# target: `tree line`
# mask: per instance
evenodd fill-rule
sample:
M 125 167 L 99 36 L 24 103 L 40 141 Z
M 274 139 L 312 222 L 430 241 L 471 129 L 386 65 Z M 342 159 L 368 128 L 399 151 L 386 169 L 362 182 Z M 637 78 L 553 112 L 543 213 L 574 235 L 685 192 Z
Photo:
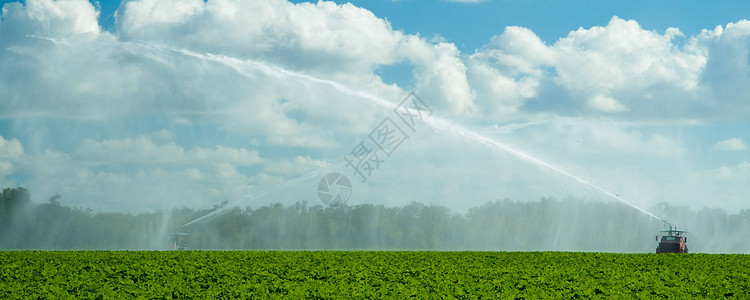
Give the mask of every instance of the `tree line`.
M 368 250 L 481 250 L 526 251 L 530 250 L 639 252 L 652 252 L 656 246 L 654 236 L 666 228 L 663 223 L 621 203 L 576 199 L 541 198 L 537 201 L 516 201 L 508 199 L 491 201 L 460 214 L 441 206 L 415 202 L 399 207 L 368 204 L 328 207 L 300 202 L 290 205 L 275 204 L 254 209 L 218 205 L 208 209 L 182 208 L 135 214 L 116 212 L 94 212 L 89 209 L 71 208 L 60 204 L 61 195 L 54 195 L 45 203 L 31 203 L 28 190 L 21 187 L 4 189 L 0 198 L 0 249 L 12 250 L 31 249 L 64 250 L 68 249 L 167 250 L 174 232 L 189 233 L 187 241 L 191 249 Z M 747 252 L 750 247 L 750 209 L 732 215 L 722 210 L 707 208 L 697 211 L 681 206 L 661 203 L 651 208 L 652 212 L 687 230 L 691 252 Z M 207 215 L 204 220 L 185 226 L 190 221 Z

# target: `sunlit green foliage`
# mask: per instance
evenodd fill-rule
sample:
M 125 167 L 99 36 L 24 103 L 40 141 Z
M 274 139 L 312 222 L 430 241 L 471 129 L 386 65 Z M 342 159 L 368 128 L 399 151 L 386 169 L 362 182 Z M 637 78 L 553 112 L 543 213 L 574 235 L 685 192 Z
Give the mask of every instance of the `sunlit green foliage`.
M 750 262 L 745 255 L 568 253 L 562 252 L 335 252 L 189 251 L 185 252 L 0 252 L 0 298 L 14 299 L 23 298 L 151 298 L 155 299 L 220 298 L 316 298 L 320 299 L 393 298 L 403 299 L 407 297 L 472 299 L 517 298 L 667 298 L 684 299 L 700 297 L 715 299 L 729 297 L 747 300 L 750 289 Z

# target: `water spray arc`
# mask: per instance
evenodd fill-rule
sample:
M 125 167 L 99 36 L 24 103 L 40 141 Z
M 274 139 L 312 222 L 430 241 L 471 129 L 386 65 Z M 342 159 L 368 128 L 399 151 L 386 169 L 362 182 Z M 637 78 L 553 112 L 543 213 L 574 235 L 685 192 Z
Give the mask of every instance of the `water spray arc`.
M 560 168 L 500 142 L 475 132 L 448 120 L 433 115 L 424 117 L 424 121 L 435 129 L 449 131 L 466 137 L 471 140 L 508 153 L 522 160 L 564 176 L 629 206 L 644 214 L 666 224 L 672 230 L 673 226 L 666 220 L 628 201 L 620 196 L 593 183 L 568 172 Z M 223 55 L 203 54 L 183 49 L 177 49 L 176 51 L 185 55 L 231 67 L 244 76 L 251 77 L 243 67 L 249 67 L 275 77 L 300 80 L 325 85 L 350 96 L 362 98 L 392 110 L 396 105 L 391 102 L 371 93 L 355 90 L 335 81 L 319 78 L 306 74 L 285 69 L 278 66 L 271 65 L 265 62 L 236 58 Z M 194 221 L 182 226 L 188 226 Z
M 320 168 L 293 178 L 282 183 L 260 191 L 256 193 L 248 195 L 236 201 L 227 204 L 211 212 L 186 223 L 177 229 L 181 229 L 193 224 L 210 218 L 221 214 L 228 211 L 231 208 L 236 206 L 236 204 L 261 198 L 273 192 L 308 179 L 313 178 L 322 173 L 333 168 L 340 167 L 340 163 L 326 167 Z
M 672 227 L 672 225 L 665 220 L 645 210 L 626 200 L 618 195 L 596 185 L 590 182 L 546 162 L 497 141 L 481 135 L 455 124 L 451 123 L 446 120 L 435 117 L 429 117 L 425 120 L 435 128 L 444 128 L 460 134 L 475 141 L 503 151 L 523 160 L 552 171 L 576 181 L 577 182 L 608 196 L 641 212 Z

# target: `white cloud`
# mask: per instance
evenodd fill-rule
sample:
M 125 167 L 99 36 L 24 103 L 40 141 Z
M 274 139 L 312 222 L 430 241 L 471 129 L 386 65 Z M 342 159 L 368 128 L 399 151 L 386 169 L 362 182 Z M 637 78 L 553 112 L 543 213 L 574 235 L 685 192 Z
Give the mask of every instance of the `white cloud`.
M 611 97 L 606 96 L 602 95 L 595 95 L 590 98 L 589 102 L 589 106 L 595 109 L 600 111 L 613 113 L 625 111 L 628 109 L 622 105 L 619 101 Z
M 397 58 L 394 52 L 404 35 L 399 32 L 393 31 L 388 23 L 366 10 L 350 4 L 337 5 L 333 2 L 305 3 L 294 4 L 284 1 L 234 1 L 230 0 L 194 1 L 171 1 L 140 0 L 128 2 L 118 10 L 118 32 L 131 40 L 156 40 L 202 52 L 224 53 L 239 57 L 265 57 L 275 63 L 279 63 L 289 67 L 311 70 L 323 68 L 329 72 L 353 71 L 362 72 L 374 64 L 392 63 Z
M 88 1 L 74 0 L 26 0 L 24 5 L 16 2 L 8 3 L 3 6 L 3 26 L 7 26 L 15 29 L 22 28 L 27 34 L 68 36 L 82 34 L 98 34 L 100 30 L 97 19 L 99 14 Z
M 189 22 L 192 17 L 199 15 L 204 11 L 204 2 L 199 0 L 188 1 L 166 0 L 159 1 L 123 1 L 122 7 L 117 13 L 118 26 L 121 28 L 126 28 L 129 34 L 137 33 L 143 36 L 153 35 L 153 29 L 162 26 L 166 26 L 177 25 Z
M 265 168 L 266 172 L 274 174 L 291 175 L 296 175 L 331 166 L 327 161 L 313 159 L 309 156 L 296 156 L 291 159 L 284 159 L 277 161 L 269 162 Z
M 62 194 L 64 204 L 90 208 L 100 211 L 114 210 L 132 212 L 164 209 L 176 206 L 207 207 L 225 200 L 235 201 L 264 188 L 263 181 L 268 182 L 265 175 L 257 178 L 238 171 L 238 167 L 261 163 L 255 152 L 218 146 L 214 149 L 196 148 L 185 150 L 176 144 L 156 145 L 143 138 L 133 140 L 109 140 L 100 142 L 85 140 L 73 155 L 57 151 L 47 151 L 37 154 L 26 154 L 14 169 L 15 173 L 31 175 L 22 185 L 32 191 L 33 200 L 42 201 L 51 194 Z M 126 169 L 121 165 L 135 165 Z
M 24 151 L 22 145 L 18 139 L 11 139 L 7 140 L 2 136 L 0 134 L 0 161 L 14 161 L 18 159 L 24 155 Z
M 716 143 L 712 148 L 712 149 L 720 151 L 739 151 L 746 150 L 748 147 L 741 138 L 733 138 L 731 139 L 723 140 Z
M 554 161 L 567 162 L 573 169 L 577 163 L 583 166 L 599 165 L 605 168 L 621 163 L 625 166 L 655 167 L 655 161 L 663 167 L 668 165 L 672 168 L 686 158 L 688 150 L 681 140 L 658 133 L 647 134 L 636 128 L 609 120 L 600 120 L 584 118 L 548 118 L 542 122 L 517 129 L 513 132 L 507 133 L 498 138 L 504 140 L 510 140 L 542 157 L 547 157 Z
M 745 161 L 733 166 L 723 166 L 706 172 L 700 177 L 701 181 L 695 182 L 695 186 L 708 191 L 700 194 L 704 197 L 696 202 L 700 203 L 700 200 L 711 199 L 710 204 L 702 203 L 705 206 L 713 206 L 728 207 L 734 210 L 747 209 L 747 196 L 750 191 L 750 186 L 746 183 L 750 182 L 750 163 Z M 705 183 L 710 181 L 710 184 Z
M 520 72 L 527 73 L 533 73 L 538 71 L 536 67 L 542 65 L 552 65 L 556 60 L 556 52 L 548 46 L 535 34 L 529 29 L 522 27 L 514 26 L 510 26 L 505 28 L 504 32 L 500 35 L 492 37 L 488 46 L 489 52 L 497 52 L 497 61 L 502 62 L 507 66 L 513 67 Z
M 466 69 L 454 44 L 440 42 L 429 43 L 415 35 L 408 35 L 392 29 L 389 23 L 366 10 L 350 4 L 338 5 L 332 2 L 304 3 L 294 4 L 284 1 L 242 1 L 216 0 L 179 5 L 173 9 L 165 9 L 173 3 L 151 0 L 130 1 L 118 11 L 118 32 L 129 40 L 141 40 L 156 41 L 201 52 L 223 53 L 240 58 L 251 57 L 262 57 L 271 63 L 356 86 L 384 92 L 392 98 L 404 92 L 382 83 L 373 73 L 376 66 L 407 61 L 415 65 L 415 76 L 418 92 L 444 108 L 445 113 L 456 114 L 471 114 L 473 109 L 473 94 L 466 78 Z M 161 7 L 152 11 L 151 6 Z
M 81 31 L 68 25 L 66 33 L 38 31 L 40 19 L 29 16 L 63 10 L 67 6 L 81 8 L 60 18 L 72 24 L 87 24 L 96 19 L 97 13 L 87 1 L 75 1 L 42 1 L 43 6 L 13 4 L 3 13 L 2 32 L 15 35 L 17 42 L 7 48 L 0 60 L 8 69 L 0 75 L 0 89 L 7 91 L 0 102 L 0 110 L 7 119 L 23 117 L 99 120 L 126 119 L 133 115 L 160 113 L 175 124 L 199 125 L 204 122 L 216 122 L 268 144 L 312 148 L 334 147 L 338 145 L 327 125 L 332 122 L 342 129 L 360 132 L 369 130 L 370 122 L 382 116 L 383 108 L 351 110 L 352 105 L 364 107 L 361 97 L 343 94 L 335 87 L 273 70 L 278 65 L 303 74 L 344 83 L 353 90 L 366 90 L 394 102 L 405 93 L 399 87 L 384 84 L 373 72 L 376 66 L 406 61 L 414 64 L 418 92 L 447 115 L 466 115 L 474 112 L 473 93 L 466 78 L 466 69 L 455 46 L 449 43 L 430 43 L 415 35 L 408 35 L 392 29 L 389 23 L 366 10 L 350 4 L 338 5 L 331 2 L 293 4 L 285 1 L 126 1 L 117 12 L 118 28 L 114 35 L 93 27 Z
M 604 92 L 628 89 L 639 89 L 663 85 L 684 88 L 692 88 L 696 86 L 699 75 L 705 64 L 705 58 L 689 50 L 680 50 L 671 43 L 675 36 L 680 35 L 678 29 L 671 29 L 662 34 L 644 29 L 634 20 L 624 20 L 614 16 L 606 27 L 595 26 L 589 29 L 580 28 L 554 44 L 558 57 L 556 67 L 559 82 L 568 89 L 576 91 L 595 91 Z
M 74 154 L 84 160 L 112 162 L 139 163 L 166 164 L 172 163 L 181 164 L 230 164 L 242 166 L 257 164 L 262 161 L 256 150 L 238 149 L 218 145 L 213 149 L 197 147 L 187 150 L 173 142 L 162 145 L 157 145 L 145 137 L 134 139 L 94 141 L 86 138 Z
M 440 101 L 437 109 L 442 109 L 444 114 L 455 115 L 472 115 L 476 113 L 473 101 L 474 95 L 466 76 L 466 67 L 459 57 L 459 52 L 455 45 L 447 43 L 439 43 L 433 46 L 425 44 L 420 40 L 411 37 L 406 51 L 415 64 L 414 76 L 417 82 L 415 91 L 424 98 L 433 101 Z
M 743 119 L 750 111 L 750 87 L 747 83 L 750 79 L 750 40 L 750 21 L 742 20 L 737 22 L 728 24 L 724 27 L 718 26 L 712 30 L 703 30 L 701 34 L 693 38 L 693 45 L 709 58 L 706 67 L 701 77 L 701 84 L 707 91 L 706 96 L 710 98 L 711 105 L 706 105 L 705 109 L 709 112 L 717 111 L 726 117 Z
M 681 48 L 675 45 L 674 39 L 682 35 L 677 28 L 669 28 L 663 34 L 644 29 L 634 20 L 624 20 L 614 16 L 605 27 L 595 26 L 589 29 L 579 28 L 549 46 L 545 44 L 530 30 L 518 27 L 507 27 L 502 35 L 495 36 L 486 48 L 470 56 L 470 74 L 474 74 L 471 84 L 477 84 L 480 92 L 479 100 L 490 102 L 488 106 L 502 113 L 513 114 L 531 98 L 538 98 L 554 110 L 560 108 L 555 102 L 568 98 L 579 107 L 566 107 L 567 111 L 590 108 L 607 113 L 630 111 L 635 114 L 653 113 L 655 107 L 667 114 L 673 115 L 671 102 L 686 102 L 685 94 L 696 96 L 701 73 L 706 65 L 707 57 L 694 42 Z M 567 94 L 561 96 L 556 88 Z M 548 89 L 553 92 L 542 93 Z
M 13 139 L 7 140 L 0 134 L 0 179 L 4 179 L 2 180 L 5 181 L 5 176 L 12 175 L 14 171 L 14 163 L 15 163 L 24 156 L 24 151 L 21 143 L 17 139 Z
M 548 47 L 530 30 L 525 28 L 512 26 L 506 28 L 503 34 L 492 38 L 491 42 L 485 50 L 469 55 L 469 76 L 471 83 L 477 90 L 479 102 L 484 104 L 483 108 L 487 115 L 507 116 L 516 112 L 526 99 L 537 96 L 537 89 L 545 75 L 542 67 L 553 64 L 555 53 Z
M 662 32 L 645 29 L 635 21 L 614 17 L 605 25 L 575 30 L 557 41 L 543 41 L 530 29 L 510 26 L 474 53 L 461 53 L 455 45 L 439 37 L 428 39 L 394 29 L 385 19 L 355 5 L 326 2 L 296 4 L 278 0 L 238 1 L 231 0 L 185 1 L 134 0 L 124 2 L 118 12 L 115 32 L 103 32 L 96 23 L 98 13 L 87 0 L 51 1 L 29 0 L 26 5 L 6 4 L 0 24 L 0 105 L 1 117 L 11 123 L 0 137 L 0 176 L 21 178 L 40 198 L 59 193 L 85 207 L 103 209 L 164 208 L 160 204 L 206 206 L 207 202 L 238 199 L 278 184 L 295 175 L 337 165 L 327 159 L 344 155 L 391 111 L 367 100 L 367 93 L 396 102 L 405 94 L 401 87 L 383 83 L 373 70 L 390 64 L 411 64 L 416 92 L 437 114 L 478 126 L 479 130 L 497 125 L 505 130 L 484 132 L 611 189 L 649 203 L 669 196 L 685 203 L 700 204 L 696 197 L 709 195 L 716 190 L 707 186 L 720 181 L 729 203 L 741 207 L 732 195 L 744 193 L 744 165 L 709 171 L 694 163 L 693 146 L 664 128 L 686 119 L 709 122 L 729 115 L 744 120 L 748 112 L 748 52 L 750 23 L 742 21 L 685 38 L 675 27 Z M 360 191 L 395 203 L 411 198 L 464 208 L 501 194 L 517 197 L 599 195 L 495 149 L 482 148 L 456 133 L 433 129 L 411 136 L 412 152 L 400 153 L 385 164 L 382 175 Z M 666 127 L 639 125 L 641 119 L 656 118 Z M 722 141 L 715 148 L 739 148 L 737 142 Z M 455 203 L 460 196 L 476 202 Z
M 0 161 L 0 178 L 2 178 L 5 176 L 13 174 L 13 165 L 9 162 L 4 161 Z
M 747 182 L 750 180 L 750 163 L 746 162 L 743 162 L 734 167 L 722 166 L 714 171 L 714 178 L 720 181 L 724 181 Z

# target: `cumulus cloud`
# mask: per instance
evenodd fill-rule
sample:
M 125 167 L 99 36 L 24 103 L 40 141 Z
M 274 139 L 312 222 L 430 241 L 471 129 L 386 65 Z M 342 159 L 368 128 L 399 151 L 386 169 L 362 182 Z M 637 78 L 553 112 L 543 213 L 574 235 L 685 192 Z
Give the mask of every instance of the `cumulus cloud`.
M 24 5 L 17 2 L 8 3 L 3 6 L 3 35 L 9 35 L 17 37 L 21 34 L 52 35 L 64 37 L 83 34 L 100 34 L 100 29 L 98 22 L 99 13 L 88 1 L 70 0 L 60 0 L 56 1 L 46 0 L 27 0 Z
M 555 58 L 555 53 L 546 45 L 530 30 L 525 28 L 512 26 L 506 28 L 503 34 L 492 38 L 491 43 L 483 50 L 469 56 L 469 76 L 479 95 L 480 103 L 484 103 L 483 109 L 492 115 L 497 114 L 504 116 L 517 112 L 518 108 L 523 105 L 525 99 L 537 96 L 537 89 L 546 75 L 542 67 L 551 65 Z
M 620 112 L 628 109 L 622 105 L 619 101 L 611 97 L 606 96 L 602 95 L 595 95 L 590 98 L 589 103 L 590 107 L 603 112 Z
M 742 120 L 750 111 L 748 102 L 750 22 L 738 21 L 687 37 L 675 27 L 659 32 L 644 28 L 636 21 L 614 17 L 605 25 L 575 29 L 556 41 L 544 41 L 529 28 L 509 26 L 473 53 L 463 53 L 452 43 L 441 38 L 429 39 L 393 28 L 386 19 L 356 5 L 321 1 L 316 3 L 279 1 L 199 0 L 178 1 L 140 0 L 124 1 L 118 11 L 115 31 L 103 32 L 97 23 L 98 11 L 86 0 L 30 0 L 5 4 L 0 22 L 0 116 L 7 124 L 0 138 L 0 176 L 26 178 L 23 183 L 44 196 L 59 193 L 80 199 L 80 205 L 99 209 L 137 207 L 159 208 L 159 198 L 176 205 L 206 205 L 206 201 L 238 199 L 301 174 L 333 166 L 392 111 L 372 101 L 374 97 L 397 103 L 406 93 L 401 86 L 384 83 L 374 71 L 382 66 L 410 64 L 415 92 L 433 108 L 436 115 L 475 125 L 477 130 L 618 191 L 656 201 L 667 190 L 677 196 L 708 195 L 706 190 L 681 191 L 675 180 L 688 183 L 722 181 L 730 191 L 744 190 L 740 184 L 746 173 L 744 165 L 709 171 L 693 164 L 692 146 L 663 127 L 644 125 L 649 118 L 673 125 L 688 119 L 700 124 L 731 116 Z M 567 189 L 559 178 L 499 153 L 499 149 L 479 150 L 459 133 L 424 130 L 440 136 L 414 137 L 413 151 L 386 163 L 382 178 L 397 178 L 396 182 L 373 179 L 373 185 L 361 189 L 393 203 L 431 191 L 431 200 L 445 204 L 459 197 L 487 200 L 498 193 L 494 179 L 501 178 L 507 194 L 545 196 L 559 189 L 577 194 L 583 189 Z M 747 147 L 739 138 L 716 143 L 715 150 L 741 150 Z M 442 174 L 455 174 L 460 180 L 448 178 Z
M 5 161 L 13 161 L 18 159 L 24 155 L 24 151 L 22 145 L 18 139 L 11 139 L 7 140 L 2 136 L 0 136 L 0 160 Z
M 474 95 L 467 79 L 465 64 L 458 58 L 459 53 L 455 45 L 447 43 L 439 43 L 433 46 L 427 45 L 411 37 L 407 52 L 415 63 L 415 72 L 414 76 L 417 82 L 415 91 L 427 99 L 438 102 L 439 106 L 446 114 L 469 115 L 476 113 L 473 101 Z
M 355 70 L 377 64 L 393 62 L 397 45 L 404 35 L 392 30 L 387 22 L 374 16 L 371 12 L 351 4 L 337 5 L 333 2 L 305 3 L 295 4 L 285 1 L 172 1 L 138 0 L 125 2 L 118 12 L 118 33 L 131 40 L 156 40 L 199 51 L 228 54 L 241 57 L 265 57 L 276 63 L 282 63 L 287 67 L 311 69 L 316 68 L 326 68 L 330 71 Z M 298 55 L 316 59 L 299 59 Z
M 277 65 L 287 70 L 343 83 L 357 89 L 365 89 L 387 99 L 398 99 L 405 92 L 398 87 L 384 84 L 373 72 L 376 67 L 405 61 L 413 64 L 417 90 L 446 114 L 465 115 L 474 111 L 472 90 L 466 79 L 466 69 L 454 44 L 442 42 L 435 43 L 392 29 L 389 23 L 366 10 L 350 4 L 338 5 L 328 2 L 294 4 L 284 1 L 189 1 L 125 1 L 118 11 L 117 41 L 107 36 L 97 39 L 94 52 L 87 46 L 49 44 L 47 52 L 23 52 L 28 60 L 51 55 L 55 61 L 81 63 L 56 69 L 56 78 L 71 78 L 69 82 L 45 82 L 36 78 L 31 85 L 58 85 L 56 97 L 66 99 L 65 115 L 78 115 L 102 119 L 113 113 L 169 109 L 182 114 L 170 116 L 184 122 L 186 113 L 223 114 L 245 130 L 257 131 L 266 136 L 265 141 L 277 145 L 327 147 L 334 145 L 316 124 L 334 117 L 351 123 L 346 128 L 359 129 L 355 123 L 373 116 L 351 115 L 348 103 L 330 101 L 350 96 L 330 93 L 331 87 L 323 85 L 310 86 L 309 82 L 292 78 L 285 72 L 267 72 Z M 54 105 L 45 100 L 50 95 L 40 94 L 30 98 L 39 98 L 39 105 L 28 104 L 29 95 L 17 96 L 19 105 L 37 113 Z M 122 83 L 115 79 L 121 70 L 129 73 Z M 304 110 L 306 119 L 287 116 Z M 73 77 L 64 70 L 80 70 Z M 231 76 L 233 70 L 243 76 Z
M 720 151 L 740 151 L 745 150 L 748 148 L 744 141 L 740 138 L 733 138 L 731 139 L 723 140 L 716 143 L 712 148 L 712 149 Z
M 226 200 L 235 201 L 264 188 L 266 184 L 277 184 L 284 179 L 276 177 L 273 183 L 265 173 L 249 175 L 237 168 L 250 167 L 266 163 L 258 157 L 257 152 L 218 145 L 212 149 L 197 147 L 187 150 L 173 143 L 158 145 L 145 138 L 96 141 L 89 139 L 84 140 L 72 154 L 59 151 L 45 151 L 41 153 L 24 155 L 22 160 L 17 161 L 12 171 L 30 177 L 22 184 L 33 191 L 34 200 L 39 201 L 50 195 L 61 194 L 71 203 L 100 211 L 113 210 L 133 212 L 167 208 L 177 206 L 203 207 Z
M 743 162 L 733 167 L 722 166 L 714 171 L 714 177 L 721 181 L 727 181 L 744 182 L 746 183 L 749 178 L 750 180 L 750 163 L 746 162 Z
M 677 36 L 682 35 L 677 28 L 670 28 L 663 34 L 644 29 L 634 20 L 624 20 L 614 16 L 606 27 L 595 26 L 589 29 L 580 28 L 554 44 L 559 59 L 555 67 L 559 75 L 558 81 L 571 90 L 586 91 L 593 89 L 600 91 L 616 91 L 626 89 L 641 89 L 653 86 L 665 85 L 683 88 L 691 88 L 696 86 L 699 75 L 705 64 L 705 58 L 689 49 L 678 49 L 671 41 Z
M 415 76 L 418 91 L 445 108 L 446 113 L 471 114 L 473 107 L 473 95 L 466 78 L 466 70 L 456 46 L 450 43 L 430 43 L 415 35 L 408 35 L 393 29 L 389 23 L 365 9 L 349 4 L 338 5 L 332 2 L 304 3 L 294 4 L 284 1 L 204 1 L 182 2 L 171 9 L 167 9 L 174 3 L 152 0 L 140 0 L 125 3 L 118 12 L 118 31 L 125 39 L 135 41 L 144 40 L 161 42 L 202 52 L 227 54 L 238 58 L 261 57 L 274 64 L 353 85 L 381 91 L 393 98 L 402 92 L 381 82 L 372 72 L 375 67 L 407 61 L 415 65 Z
M 545 157 L 554 161 L 566 162 L 573 169 L 577 163 L 583 166 L 599 165 L 604 169 L 621 163 L 628 167 L 655 167 L 655 163 L 661 166 L 670 169 L 684 160 L 689 150 L 682 140 L 659 133 L 644 133 L 641 128 L 634 128 L 617 122 L 579 118 L 561 118 L 548 119 L 501 135 L 504 139 L 508 139 L 541 157 Z M 487 133 L 492 134 L 493 130 Z
M 657 108 L 670 115 L 669 106 L 658 102 L 683 101 L 684 99 L 657 99 L 665 90 L 682 95 L 695 91 L 707 60 L 706 55 L 695 42 L 679 47 L 674 43 L 674 39 L 683 35 L 677 28 L 669 28 L 663 33 L 644 29 L 634 20 L 624 20 L 614 16 L 606 26 L 595 26 L 589 29 L 579 28 L 551 45 L 547 45 L 528 29 L 517 27 L 507 27 L 502 35 L 495 36 L 486 48 L 470 56 L 470 73 L 481 94 L 478 99 L 489 102 L 488 106 L 505 113 L 514 113 L 531 98 L 542 97 L 539 101 L 549 103 L 548 107 L 556 108 L 555 101 L 566 98 L 558 94 L 544 94 L 545 89 L 560 89 L 578 104 L 578 110 L 587 108 L 606 113 L 620 113 L 626 111 L 642 114 Z
M 13 139 L 7 140 L 0 134 L 0 180 L 5 176 L 13 174 L 14 170 L 14 163 L 23 157 L 24 151 L 21 143 L 17 139 Z
M 701 79 L 701 84 L 707 91 L 706 96 L 711 98 L 712 105 L 706 108 L 713 111 L 717 110 L 732 118 L 744 118 L 750 111 L 750 98 L 746 95 L 750 95 L 750 86 L 746 85 L 750 77 L 750 63 L 748 59 L 750 52 L 750 21 L 742 20 L 734 23 L 730 23 L 725 26 L 718 26 L 712 30 L 703 30 L 701 34 L 694 38 L 694 42 L 697 48 L 709 58 Z
M 205 3 L 199 0 L 191 1 L 170 1 L 124 1 L 120 9 L 117 14 L 117 25 L 123 30 L 125 34 L 137 34 L 143 36 L 151 36 L 159 34 L 156 31 L 166 26 L 178 25 L 184 23 L 189 22 L 192 17 L 203 13 L 205 9 Z
M 241 20 L 253 20 L 251 17 L 227 21 L 220 15 L 200 19 L 210 9 L 248 14 L 258 13 L 254 5 L 265 5 L 279 10 L 299 8 L 297 14 L 335 22 L 336 18 L 328 18 L 326 13 L 338 14 L 353 23 L 350 14 L 370 14 L 375 29 L 397 39 L 401 34 L 390 29 L 385 22 L 359 8 L 322 3 L 320 8 L 306 4 L 297 6 L 281 1 L 232 3 L 225 1 L 197 2 L 197 6 L 181 2 L 125 2 L 117 16 L 123 21 L 117 37 L 97 31 L 68 29 L 67 34 L 41 30 L 47 27 L 37 24 L 51 17 L 32 17 L 52 15 L 72 24 L 96 20 L 95 11 L 87 1 L 38 1 L 23 6 L 17 3 L 7 5 L 2 26 L 3 36 L 16 36 L 18 42 L 6 48 L 1 58 L 8 71 L 0 75 L 0 86 L 5 92 L 0 107 L 4 118 L 36 117 L 75 118 L 94 120 L 126 119 L 133 115 L 157 113 L 179 124 L 199 124 L 208 120 L 227 123 L 238 131 L 257 134 L 265 142 L 281 146 L 328 147 L 335 144 L 321 121 L 339 117 L 338 121 L 351 123 L 344 128 L 359 129 L 354 123 L 369 117 L 366 110 L 359 117 L 347 113 L 346 103 L 328 105 L 320 101 L 347 98 L 339 94 L 332 97 L 330 87 L 316 86 L 311 90 L 308 82 L 283 79 L 245 60 L 228 56 L 208 55 L 204 51 L 215 51 L 245 57 L 252 55 L 279 54 L 268 59 L 304 69 L 310 67 L 293 63 L 309 51 L 323 47 L 331 59 L 316 57 L 299 62 L 320 62 L 320 73 L 334 69 L 358 69 L 350 65 L 365 60 L 364 70 L 376 63 L 388 63 L 390 58 L 373 60 L 373 53 L 384 53 L 389 51 L 360 52 L 374 48 L 374 44 L 356 50 L 359 44 L 349 38 L 366 36 L 358 32 L 329 31 L 331 37 L 304 36 L 305 43 L 285 46 L 298 52 L 270 50 L 266 52 L 253 52 L 252 46 L 267 43 L 266 37 L 278 37 L 278 32 L 238 40 L 238 44 L 215 43 L 214 38 L 226 41 L 236 40 L 230 36 L 217 36 L 218 31 L 229 35 L 248 31 Z M 217 31 L 179 41 L 173 39 L 170 31 L 182 25 L 190 27 L 203 22 L 202 28 Z M 365 75 L 341 71 L 345 78 L 360 78 L 353 81 L 375 82 L 374 87 L 395 98 L 402 91 L 380 84 L 371 72 Z M 352 43 L 348 49 L 335 48 L 331 45 L 307 45 L 311 43 L 329 42 L 332 38 Z M 53 13 L 72 3 L 90 8 L 77 10 L 62 15 Z M 352 23 L 334 23 L 331 27 L 348 26 Z M 304 117 L 290 115 L 304 110 Z M 306 32 L 290 32 L 282 34 L 302 35 Z M 299 24 L 293 29 L 308 30 Z M 306 34 L 326 34 L 325 30 Z M 136 25 L 145 23 L 151 25 L 141 28 Z M 382 41 L 381 46 L 388 47 L 388 42 Z M 184 50 L 180 47 L 189 47 L 195 51 Z M 4 37 L 0 43 L 12 41 Z M 187 33 L 195 30 L 183 28 Z
M 308 156 L 296 156 L 291 159 L 283 159 L 278 161 L 270 162 L 266 165 L 265 170 L 266 172 L 274 174 L 290 175 L 297 175 L 301 173 L 311 172 L 312 171 L 331 166 L 331 164 L 322 160 L 313 159 Z
M 704 182 L 695 182 L 696 186 L 704 187 L 706 182 L 712 182 L 712 187 L 709 193 L 702 193 L 703 199 L 711 199 L 722 206 L 738 209 L 747 209 L 747 195 L 750 191 L 747 184 L 750 180 L 750 162 L 744 161 L 734 165 L 726 166 L 722 166 L 718 168 L 707 171 L 701 178 Z
M 213 149 L 198 147 L 187 150 L 174 143 L 158 145 L 149 139 L 142 137 L 134 139 L 94 141 L 86 138 L 76 151 L 75 154 L 85 160 L 113 162 L 140 163 L 165 164 L 173 163 L 178 164 L 215 164 L 219 163 L 243 166 L 256 164 L 262 161 L 256 150 L 238 149 L 218 145 Z

